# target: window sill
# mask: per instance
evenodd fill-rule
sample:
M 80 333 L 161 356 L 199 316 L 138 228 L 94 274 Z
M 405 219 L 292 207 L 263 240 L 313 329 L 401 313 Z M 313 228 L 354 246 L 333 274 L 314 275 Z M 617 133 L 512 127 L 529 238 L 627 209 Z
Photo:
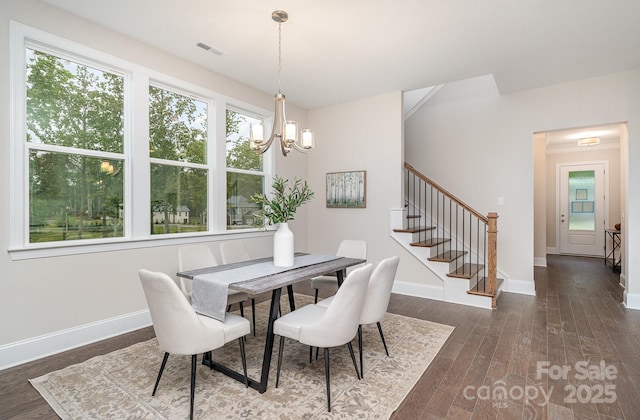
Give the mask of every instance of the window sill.
M 189 244 L 202 242 L 219 241 L 234 239 L 243 239 L 268 235 L 273 235 L 274 230 L 265 231 L 261 229 L 248 229 L 244 231 L 234 230 L 212 234 L 206 233 L 200 235 L 155 237 L 135 240 L 129 239 L 114 240 L 104 243 L 71 243 L 32 244 L 28 247 L 9 249 L 8 253 L 12 261 L 65 256 L 104 252 L 120 251 L 125 250 Z

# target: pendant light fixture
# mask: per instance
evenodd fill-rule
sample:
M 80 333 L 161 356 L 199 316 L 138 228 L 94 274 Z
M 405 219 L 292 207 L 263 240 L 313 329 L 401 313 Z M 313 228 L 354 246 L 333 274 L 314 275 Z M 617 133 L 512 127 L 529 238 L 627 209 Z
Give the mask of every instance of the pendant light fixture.
M 583 138 L 578 140 L 578 146 L 591 146 L 598 145 L 600 142 L 600 138 L 596 137 L 590 137 L 588 138 Z
M 291 150 L 294 149 L 300 152 L 306 152 L 314 147 L 313 131 L 309 129 L 302 129 L 298 138 L 297 122 L 293 121 L 287 121 L 285 113 L 285 96 L 281 91 L 281 25 L 288 20 L 288 13 L 281 10 L 277 10 L 272 13 L 272 19 L 278 23 L 278 93 L 274 96 L 275 108 L 274 122 L 270 137 L 265 142 L 264 127 L 262 122 L 252 124 L 250 132 L 250 141 L 251 149 L 260 154 L 267 151 L 276 138 L 279 140 L 282 153 L 286 157 Z

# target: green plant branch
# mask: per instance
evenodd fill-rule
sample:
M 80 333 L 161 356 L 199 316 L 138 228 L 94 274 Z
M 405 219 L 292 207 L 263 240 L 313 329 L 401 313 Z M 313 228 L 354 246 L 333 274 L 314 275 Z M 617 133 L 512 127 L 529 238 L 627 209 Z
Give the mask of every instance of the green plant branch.
M 302 205 L 309 201 L 314 196 L 314 192 L 310 189 L 306 181 L 295 178 L 292 186 L 288 186 L 289 180 L 275 175 L 273 185 L 273 198 L 270 198 L 264 194 L 260 193 L 256 193 L 250 197 L 251 201 L 261 206 L 261 210 L 253 214 L 256 222 L 265 228 L 270 225 L 287 222 L 294 219 L 297 209 Z

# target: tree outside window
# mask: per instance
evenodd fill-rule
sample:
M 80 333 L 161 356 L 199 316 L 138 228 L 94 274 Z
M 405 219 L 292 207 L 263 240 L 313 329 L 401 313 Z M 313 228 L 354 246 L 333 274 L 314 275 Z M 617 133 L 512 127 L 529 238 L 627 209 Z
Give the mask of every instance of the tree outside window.
M 116 237 L 124 236 L 123 222 L 124 149 L 124 101 L 123 96 L 124 80 L 122 76 L 68 60 L 27 47 L 26 125 L 29 171 L 29 243 Z

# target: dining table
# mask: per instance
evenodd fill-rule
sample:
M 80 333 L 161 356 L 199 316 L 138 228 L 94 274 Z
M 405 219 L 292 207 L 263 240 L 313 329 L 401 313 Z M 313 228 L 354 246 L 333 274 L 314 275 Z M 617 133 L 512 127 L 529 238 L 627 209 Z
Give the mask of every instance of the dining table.
M 248 378 L 248 386 L 263 394 L 267 389 L 271 361 L 275 339 L 273 329 L 273 325 L 279 314 L 282 289 L 286 286 L 289 297 L 289 304 L 291 311 L 295 311 L 295 303 L 293 291 L 294 284 L 322 275 L 335 273 L 339 285 L 343 282 L 345 274 L 347 268 L 365 263 L 365 259 L 331 256 L 325 256 L 318 254 L 296 253 L 294 259 L 294 265 L 290 267 L 273 267 L 273 257 L 268 257 L 186 271 L 178 272 L 177 276 L 193 280 L 197 280 L 215 273 L 219 276 L 234 278 L 233 282 L 228 284 L 228 288 L 253 295 L 271 292 L 271 297 L 260 379 Z M 244 383 L 244 375 L 205 356 L 202 362 L 211 368 L 239 381 Z M 192 299 L 198 302 L 197 290 L 204 290 L 201 283 L 198 287 L 194 287 Z

